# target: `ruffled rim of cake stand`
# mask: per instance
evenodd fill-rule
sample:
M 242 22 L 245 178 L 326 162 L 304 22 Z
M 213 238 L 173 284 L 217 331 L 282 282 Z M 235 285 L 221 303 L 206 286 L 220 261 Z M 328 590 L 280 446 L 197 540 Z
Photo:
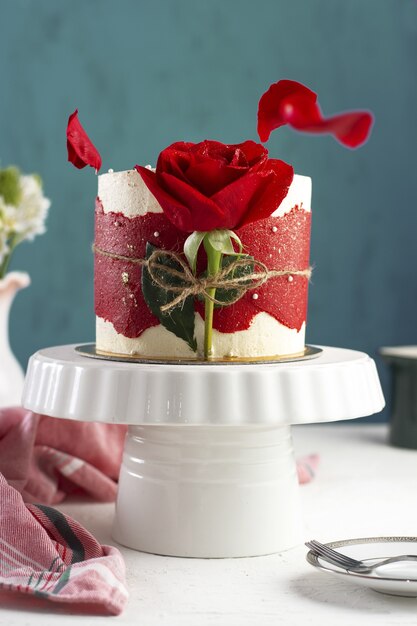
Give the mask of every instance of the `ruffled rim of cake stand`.
M 38 413 L 62 418 L 112 423 L 166 425 L 209 425 L 224 426 L 283 425 L 352 419 L 379 412 L 385 405 L 374 361 L 366 353 L 331 347 L 319 347 L 323 350 L 316 358 L 282 363 L 258 363 L 252 364 L 218 363 L 215 368 L 208 364 L 132 363 L 89 358 L 77 353 L 75 344 L 42 349 L 30 358 L 22 401 L 24 407 Z

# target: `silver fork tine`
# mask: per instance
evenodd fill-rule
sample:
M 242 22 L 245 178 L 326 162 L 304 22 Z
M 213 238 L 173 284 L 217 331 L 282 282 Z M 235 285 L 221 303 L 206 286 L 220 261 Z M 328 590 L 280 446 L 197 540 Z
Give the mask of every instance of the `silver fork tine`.
M 350 565 L 351 566 L 357 566 L 362 564 L 361 562 L 336 551 L 321 543 L 315 540 L 310 541 L 313 550 L 319 551 L 323 554 L 325 554 L 332 558 L 333 558 Z
M 309 546 L 313 553 L 328 561 L 334 564 L 346 569 L 355 567 L 357 565 L 346 559 L 341 555 L 337 553 L 336 554 L 330 553 L 325 550 L 316 547 L 310 544 Z
M 311 549 L 316 555 L 321 556 L 326 559 L 329 559 L 336 564 L 343 566 L 341 567 L 347 566 L 352 564 L 346 562 L 342 555 L 336 552 L 334 554 L 328 552 L 324 549 L 308 541 L 305 545 Z
M 308 547 L 313 551 L 325 558 L 326 556 L 334 562 L 341 565 L 343 567 L 357 567 L 363 565 L 360 561 L 353 559 L 334 550 L 320 543 L 315 540 L 311 540 L 311 541 L 304 544 Z
M 360 562 L 336 551 L 331 549 L 326 546 L 320 545 L 313 543 L 312 545 L 312 549 L 324 558 L 326 557 L 333 560 L 334 562 L 342 565 L 342 567 L 357 567 L 363 564 Z

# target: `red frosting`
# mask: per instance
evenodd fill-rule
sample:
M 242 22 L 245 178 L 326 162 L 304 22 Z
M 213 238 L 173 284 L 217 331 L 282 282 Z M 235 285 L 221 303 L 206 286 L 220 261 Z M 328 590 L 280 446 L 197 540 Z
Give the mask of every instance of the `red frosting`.
M 129 338 L 139 337 L 145 329 L 159 324 L 158 320 L 150 311 L 144 300 L 141 289 L 141 269 L 139 265 L 95 254 L 95 309 L 96 315 L 112 323 L 117 332 Z M 296 206 L 288 213 L 281 217 L 272 217 L 249 224 L 236 231 L 243 243 L 245 252 L 265 264 L 269 269 L 284 270 L 303 270 L 309 267 L 309 252 L 311 213 Z M 254 291 L 248 291 L 236 304 L 215 309 L 213 327 L 222 332 L 233 332 L 249 328 L 254 316 L 263 310 L 287 327 L 299 330 L 306 319 L 308 282 L 307 277 L 293 276 L 292 281 L 286 276 L 272 278 L 256 291 L 258 298 L 253 298 Z M 95 245 L 104 250 L 126 256 L 144 258 L 147 241 L 160 248 L 181 252 L 188 233 L 179 232 L 163 213 L 148 213 L 144 216 L 127 217 L 121 213 L 104 213 L 101 202 L 96 200 Z M 196 301 L 196 309 L 204 319 L 204 305 Z M 122 277 L 124 271 L 128 275 L 126 283 Z

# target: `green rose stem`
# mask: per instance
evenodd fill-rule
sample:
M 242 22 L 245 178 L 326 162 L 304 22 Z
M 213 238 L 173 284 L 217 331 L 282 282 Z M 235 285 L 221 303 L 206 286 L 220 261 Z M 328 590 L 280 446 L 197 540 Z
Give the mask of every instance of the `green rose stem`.
M 212 355 L 212 332 L 213 322 L 214 302 L 207 297 L 205 297 L 205 317 L 204 340 L 204 358 L 207 359 Z M 210 243 L 205 237 L 204 241 L 204 245 L 207 255 L 208 262 L 207 269 L 207 275 L 210 277 L 216 275 L 221 267 L 222 253 L 214 249 Z M 212 288 L 207 290 L 208 295 L 212 298 L 215 298 L 216 288 Z

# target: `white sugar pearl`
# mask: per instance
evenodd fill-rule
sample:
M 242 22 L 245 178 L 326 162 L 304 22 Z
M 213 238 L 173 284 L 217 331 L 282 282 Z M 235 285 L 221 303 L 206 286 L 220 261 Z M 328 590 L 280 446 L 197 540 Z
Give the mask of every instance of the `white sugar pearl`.
M 114 171 L 111 167 L 109 170 L 108 168 L 108 173 L 114 173 Z
M 288 282 L 292 282 L 293 281 L 293 277 L 294 276 L 290 275 L 288 277 Z
M 157 231 L 154 232 L 154 237 L 157 237 L 155 238 L 159 237 L 160 233 Z
M 259 294 L 255 293 L 252 295 L 252 299 L 257 300 L 259 298 Z
M 274 233 L 278 231 L 276 230 L 278 230 L 276 226 L 273 226 L 271 230 L 273 231 L 271 232 L 275 232 Z

